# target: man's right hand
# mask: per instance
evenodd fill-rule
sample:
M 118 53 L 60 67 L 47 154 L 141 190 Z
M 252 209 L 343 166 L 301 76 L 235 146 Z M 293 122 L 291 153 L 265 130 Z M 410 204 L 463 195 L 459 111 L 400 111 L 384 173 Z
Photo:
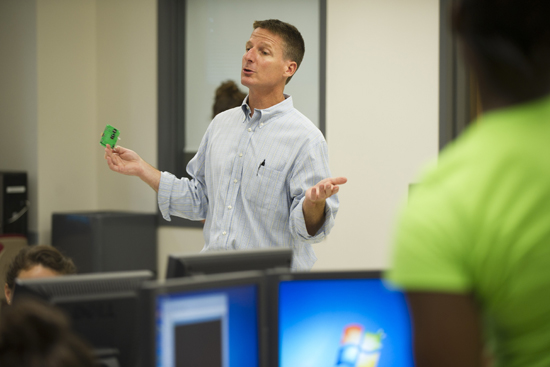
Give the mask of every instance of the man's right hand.
M 107 161 L 109 168 L 114 171 L 127 175 L 134 176 L 141 176 L 143 169 L 142 160 L 138 154 L 131 150 L 118 146 L 113 149 L 107 144 L 104 157 Z
M 113 149 L 107 144 L 105 151 L 104 157 L 107 161 L 109 168 L 113 171 L 132 176 L 137 176 L 157 192 L 158 192 L 160 180 L 161 172 L 143 160 L 141 158 L 138 154 L 131 150 L 118 146 Z

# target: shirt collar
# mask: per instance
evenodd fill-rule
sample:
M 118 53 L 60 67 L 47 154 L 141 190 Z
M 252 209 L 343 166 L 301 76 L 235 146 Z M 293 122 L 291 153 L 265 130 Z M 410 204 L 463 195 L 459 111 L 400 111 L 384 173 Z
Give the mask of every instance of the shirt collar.
M 264 124 L 280 116 L 293 109 L 293 101 L 291 96 L 287 94 L 284 94 L 285 100 L 275 105 L 265 109 L 255 109 L 254 114 L 259 113 L 260 118 L 259 120 Z M 248 95 L 244 100 L 241 106 L 243 112 L 246 118 L 250 113 L 250 108 L 248 104 Z M 243 122 L 247 120 L 245 119 Z

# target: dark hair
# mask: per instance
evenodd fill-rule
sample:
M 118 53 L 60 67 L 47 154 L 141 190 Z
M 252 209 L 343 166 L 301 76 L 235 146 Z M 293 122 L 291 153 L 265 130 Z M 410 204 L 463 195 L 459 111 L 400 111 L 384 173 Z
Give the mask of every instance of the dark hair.
M 69 274 L 75 274 L 77 269 L 72 260 L 66 257 L 56 248 L 48 245 L 28 246 L 20 251 L 9 266 L 6 276 L 6 282 L 9 288 L 14 290 L 15 280 L 22 270 L 28 270 L 37 265 L 41 265 L 57 272 L 62 275 Z
M 0 316 L 0 366 L 5 367 L 91 367 L 96 365 L 90 347 L 76 335 L 71 330 L 67 319 L 63 313 L 54 307 L 36 299 L 21 299 L 17 301 L 17 307 L 4 307 Z
M 516 99 L 528 99 L 534 95 L 539 95 L 547 93 L 550 80 L 550 22 L 547 18 L 550 14 L 550 1 L 546 0 L 463 0 L 457 4 L 453 25 L 454 30 L 461 36 L 477 57 L 479 64 L 480 71 L 493 85 L 495 89 Z
M 239 90 L 238 86 L 233 81 L 229 80 L 222 83 L 216 90 L 215 95 L 215 99 L 213 107 L 213 117 L 214 117 L 221 112 L 241 105 L 243 101 L 246 96 L 246 94 Z
M 301 34 L 295 26 L 275 19 L 268 19 L 270 20 L 256 21 L 252 24 L 254 29 L 259 28 L 265 29 L 280 37 L 284 44 L 283 50 L 285 59 L 293 61 L 297 63 L 297 70 L 301 63 L 305 52 L 305 44 Z M 287 85 L 292 76 L 285 81 Z

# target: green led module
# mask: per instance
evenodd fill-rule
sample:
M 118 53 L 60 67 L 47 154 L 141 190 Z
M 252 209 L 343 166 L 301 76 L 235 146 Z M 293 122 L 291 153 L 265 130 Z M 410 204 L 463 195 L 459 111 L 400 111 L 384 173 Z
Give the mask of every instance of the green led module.
M 106 125 L 105 129 L 101 136 L 100 144 L 104 147 L 108 144 L 113 148 L 114 148 L 118 140 L 118 135 L 119 137 L 120 132 L 119 130 L 110 125 Z

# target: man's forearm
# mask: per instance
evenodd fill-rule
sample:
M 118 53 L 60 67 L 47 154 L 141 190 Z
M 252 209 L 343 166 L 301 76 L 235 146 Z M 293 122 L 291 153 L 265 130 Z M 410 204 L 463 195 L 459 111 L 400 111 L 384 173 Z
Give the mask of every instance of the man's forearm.
M 139 178 L 146 183 L 158 193 L 160 182 L 161 172 L 157 169 L 146 162 L 142 160 L 142 172 L 140 173 Z
M 325 219 L 325 210 L 326 200 L 321 203 L 312 203 L 305 199 L 302 206 L 305 223 L 307 231 L 309 235 L 314 236 L 319 230 L 323 226 Z

